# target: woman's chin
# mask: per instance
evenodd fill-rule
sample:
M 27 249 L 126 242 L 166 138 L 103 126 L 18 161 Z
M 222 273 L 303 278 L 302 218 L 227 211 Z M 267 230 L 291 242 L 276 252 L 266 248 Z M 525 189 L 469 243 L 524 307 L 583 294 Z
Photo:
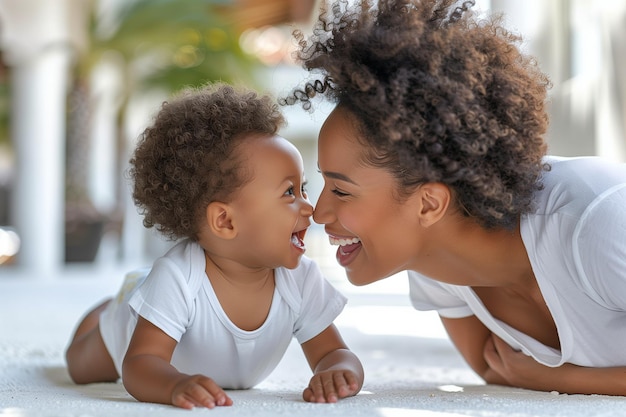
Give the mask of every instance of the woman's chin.
M 381 278 L 372 277 L 358 272 L 359 271 L 353 271 L 346 268 L 346 275 L 350 283 L 356 286 L 365 286 L 380 280 Z

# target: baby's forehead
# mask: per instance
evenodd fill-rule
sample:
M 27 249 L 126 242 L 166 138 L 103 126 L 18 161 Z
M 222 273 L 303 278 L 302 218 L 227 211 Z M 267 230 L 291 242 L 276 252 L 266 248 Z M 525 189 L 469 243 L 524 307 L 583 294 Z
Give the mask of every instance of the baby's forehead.
M 261 157 L 266 156 L 267 153 L 283 153 L 292 155 L 298 158 L 301 158 L 300 152 L 295 145 L 283 137 L 275 134 L 250 134 L 240 140 L 238 145 L 239 151 L 246 155 L 248 158 Z
M 274 175 L 276 171 L 280 171 L 282 175 L 296 176 L 301 177 L 304 171 L 302 156 L 296 146 L 283 137 L 276 135 L 268 135 L 262 137 L 258 136 L 242 142 L 240 149 L 240 167 L 249 174 L 254 176 L 261 175 Z

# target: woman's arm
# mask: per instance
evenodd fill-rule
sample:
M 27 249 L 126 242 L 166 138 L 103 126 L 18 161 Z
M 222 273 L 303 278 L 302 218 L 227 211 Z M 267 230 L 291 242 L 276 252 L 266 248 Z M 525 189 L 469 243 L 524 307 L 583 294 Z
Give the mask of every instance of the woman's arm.
M 125 387 L 129 393 L 139 401 L 169 404 L 188 409 L 198 406 L 212 408 L 218 405 L 232 405 L 232 401 L 214 381 L 207 377 L 200 375 L 192 376 L 178 372 L 170 363 L 177 342 L 166 334 L 162 330 L 140 316 L 123 363 L 122 379 Z
M 547 391 L 556 391 L 571 394 L 598 394 L 626 396 L 626 367 L 613 367 L 599 368 L 583 367 L 571 364 L 565 364 L 559 367 L 548 367 L 536 362 L 533 358 L 513 349 L 497 336 L 492 335 L 485 346 L 484 351 L 484 357 L 489 366 L 505 379 L 507 385 L 536 390 Z
M 364 380 L 364 372 L 361 363 L 354 353 L 348 349 L 335 326 L 331 325 L 312 339 L 302 344 L 303 351 L 314 374 L 303 394 L 303 399 L 308 402 L 329 403 L 335 402 L 339 399 L 355 395 L 360 391 Z
M 626 395 L 626 367 L 596 368 L 583 367 L 570 364 L 566 364 L 555 368 L 542 365 L 529 356 L 512 348 L 504 341 L 490 332 L 475 316 L 458 319 L 441 318 L 450 338 L 472 369 L 489 384 L 505 385 L 543 391 L 555 391 L 572 394 L 589 394 Z
M 505 379 L 486 362 L 484 355 L 485 345 L 492 335 L 491 331 L 474 316 L 470 316 L 462 318 L 454 319 L 441 317 L 441 320 L 451 340 L 471 368 L 489 384 L 509 385 Z
M 484 353 L 486 343 L 491 337 L 491 332 L 475 315 L 458 319 L 452 319 L 441 317 L 441 321 L 446 330 L 448 335 L 467 363 L 475 372 L 489 384 L 504 385 L 509 385 L 503 377 L 486 362 Z

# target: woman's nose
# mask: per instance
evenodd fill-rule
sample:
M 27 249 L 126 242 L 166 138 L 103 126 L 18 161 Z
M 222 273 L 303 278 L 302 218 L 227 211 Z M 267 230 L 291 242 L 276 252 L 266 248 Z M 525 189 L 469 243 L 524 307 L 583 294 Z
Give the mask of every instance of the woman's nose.
M 315 207 L 313 214 L 313 219 L 316 223 L 321 224 L 327 224 L 331 222 L 330 217 L 331 212 L 326 200 L 324 191 L 322 191 L 318 200 Z

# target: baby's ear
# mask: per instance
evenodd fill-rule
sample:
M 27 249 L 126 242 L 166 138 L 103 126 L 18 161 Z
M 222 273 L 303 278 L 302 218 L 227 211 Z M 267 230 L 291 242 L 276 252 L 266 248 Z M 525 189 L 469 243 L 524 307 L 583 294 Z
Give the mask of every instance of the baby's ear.
M 223 239 L 233 239 L 237 234 L 236 229 L 233 223 L 231 208 L 228 204 L 220 202 L 212 202 L 207 206 L 206 213 L 206 222 L 210 230 L 214 235 Z

